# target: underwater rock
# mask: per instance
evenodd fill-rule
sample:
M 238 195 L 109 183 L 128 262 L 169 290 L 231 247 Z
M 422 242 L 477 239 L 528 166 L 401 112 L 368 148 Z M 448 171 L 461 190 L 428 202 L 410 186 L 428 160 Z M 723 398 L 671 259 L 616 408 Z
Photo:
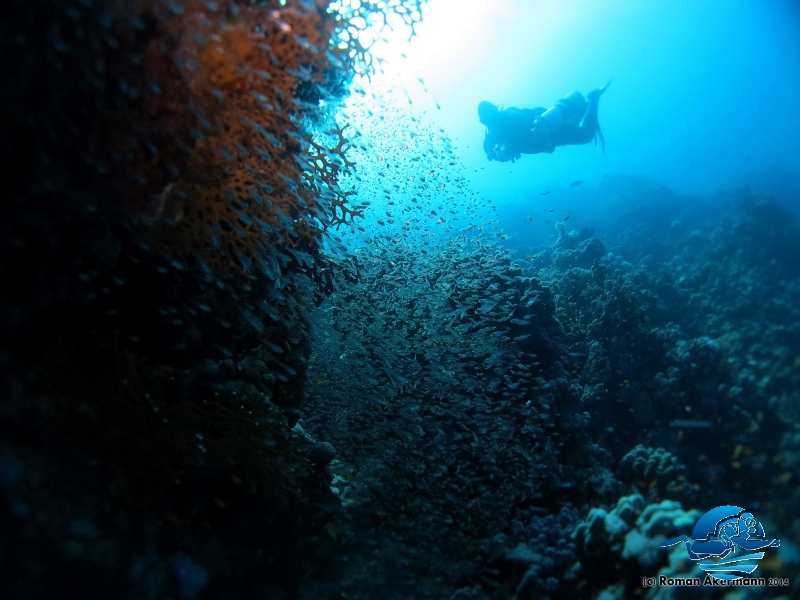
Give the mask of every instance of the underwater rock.
M 614 509 L 609 512 L 602 508 L 592 508 L 586 518 L 576 526 L 571 535 L 585 556 L 599 556 L 607 553 L 611 550 L 619 551 L 626 534 L 633 526 L 646 505 L 643 497 L 638 494 L 620 497 Z
M 342 98 L 356 72 L 372 73 L 371 59 L 355 32 L 394 12 L 410 27 L 421 19 L 418 0 L 359 4 L 332 12 L 325 2 L 160 0 L 141 2 L 35 0 L 11 3 L 0 12 L 2 56 L 0 114 L 3 124 L 1 158 L 18 165 L 5 180 L 6 204 L 0 226 L 0 270 L 4 275 L 0 320 L 0 356 L 2 456 L 3 499 L 12 512 L 4 538 L 19 540 L 13 557 L 0 566 L 0 580 L 18 597 L 213 597 L 222 588 L 232 596 L 293 595 L 300 581 L 332 561 L 327 542 L 334 507 L 318 492 L 330 488 L 326 469 L 313 469 L 291 428 L 305 397 L 306 364 L 311 353 L 309 314 L 325 288 L 315 259 L 328 228 L 363 214 L 338 183 L 349 168 L 348 143 L 340 127 L 322 126 L 332 112 L 320 102 Z M 332 456 L 326 446 L 315 454 L 321 463 Z M 329 132 L 324 142 L 312 136 L 318 128 Z M 212 561 L 202 550 L 214 547 Z
M 597 341 L 591 341 L 588 346 L 588 357 L 581 373 L 582 379 L 591 384 L 596 385 L 608 385 L 612 380 L 612 375 L 609 361 L 603 348 L 602 344 Z
M 686 468 L 674 455 L 662 448 L 652 449 L 639 444 L 621 459 L 619 469 L 620 480 L 628 482 L 638 482 L 642 493 L 654 493 L 674 495 L 687 492 L 685 481 Z
M 488 597 L 483 590 L 481 586 L 475 586 L 470 588 L 463 588 L 458 590 L 451 596 L 450 600 L 487 600 Z
M 309 462 L 318 466 L 326 466 L 336 457 L 336 451 L 332 444 L 326 442 L 322 442 L 314 445 L 308 453 Z
M 666 563 L 669 553 L 660 547 L 661 542 L 691 528 L 702 513 L 696 510 L 684 511 L 680 503 L 668 500 L 648 505 L 639 493 L 620 498 L 612 511 L 608 512 L 601 508 L 592 508 L 586 518 L 574 530 L 573 537 L 581 555 L 581 562 L 586 577 L 596 577 L 594 584 L 601 588 L 608 586 L 618 589 L 628 570 L 625 561 L 634 561 L 646 572 L 651 571 L 660 564 Z
M 578 241 L 578 236 L 572 232 L 564 236 L 560 236 L 558 244 L 558 248 L 554 250 L 552 254 L 553 264 L 560 270 L 566 270 L 572 268 L 582 268 L 587 269 L 591 268 L 595 261 L 599 260 L 606 255 L 606 249 L 604 244 L 597 238 L 593 238 L 583 241 Z
M 685 511 L 679 502 L 664 500 L 658 504 L 652 504 L 644 508 L 636 521 L 636 527 L 626 534 L 624 546 L 622 550 L 622 558 L 637 561 L 643 568 L 651 568 L 665 561 L 668 552 L 660 547 L 662 542 L 692 528 L 701 515 L 700 511 L 696 510 Z
M 560 513 L 544 517 L 534 516 L 526 527 L 519 522 L 515 523 L 512 535 L 503 542 L 509 544 L 517 543 L 514 547 L 506 550 L 504 558 L 510 563 L 523 565 L 525 570 L 516 589 L 516 599 L 532 599 L 555 593 L 568 594 L 577 575 L 577 571 L 571 568 L 577 561 L 576 547 L 569 535 L 578 521 L 577 511 L 570 509 L 563 509 Z

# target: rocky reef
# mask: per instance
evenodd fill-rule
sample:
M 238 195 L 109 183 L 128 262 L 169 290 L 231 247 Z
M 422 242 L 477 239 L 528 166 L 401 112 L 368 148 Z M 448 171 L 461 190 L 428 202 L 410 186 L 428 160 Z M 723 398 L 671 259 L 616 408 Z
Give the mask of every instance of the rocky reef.
M 357 68 L 369 73 L 370 57 L 356 38 L 360 27 L 399 10 L 409 25 L 419 19 L 419 4 L 379 2 L 332 11 L 326 2 L 75 1 L 51 2 L 9 2 L 0 12 L 2 154 L 6 195 L 0 246 L 2 285 L 0 364 L 2 375 L 1 456 L 4 508 L 0 576 L 6 597 L 211 597 L 223 593 L 252 598 L 288 592 L 327 568 L 326 530 L 336 506 L 320 446 L 291 428 L 298 419 L 310 350 L 308 314 L 323 294 L 320 243 L 326 229 L 360 214 L 338 183 L 340 173 L 352 167 L 345 156 L 348 141 L 340 128 L 322 129 L 328 113 L 345 92 Z M 336 140 L 333 144 L 313 138 L 317 130 Z

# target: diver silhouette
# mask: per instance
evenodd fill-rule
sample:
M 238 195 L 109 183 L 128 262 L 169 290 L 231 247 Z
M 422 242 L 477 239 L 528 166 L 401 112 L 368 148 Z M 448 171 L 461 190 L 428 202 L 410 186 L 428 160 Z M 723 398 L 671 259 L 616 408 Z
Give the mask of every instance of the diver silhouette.
M 714 556 L 724 559 L 738 546 L 742 549 L 750 552 L 770 547 L 780 547 L 780 541 L 776 539 L 767 539 L 761 526 L 751 513 L 745 512 L 738 516 L 721 521 L 717 526 L 714 534 L 709 534 L 705 540 L 693 540 L 684 535 L 664 542 L 661 547 L 666 547 L 684 542 L 691 560 L 701 560 Z
M 512 107 L 504 109 L 487 101 L 480 102 L 478 106 L 479 121 L 487 127 L 484 143 L 484 150 L 488 159 L 502 162 L 515 161 L 523 154 L 552 153 L 557 146 L 585 144 L 598 137 L 605 151 L 605 141 L 598 122 L 598 108 L 599 98 L 611 82 L 589 93 L 587 101 L 580 92 L 574 91 L 554 104 L 549 110 L 542 107 L 520 109 Z

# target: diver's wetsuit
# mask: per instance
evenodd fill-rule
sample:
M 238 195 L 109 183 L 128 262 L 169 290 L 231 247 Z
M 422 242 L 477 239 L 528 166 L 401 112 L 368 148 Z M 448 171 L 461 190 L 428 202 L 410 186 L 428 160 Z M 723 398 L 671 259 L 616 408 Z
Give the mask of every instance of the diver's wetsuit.
M 544 113 L 546 109 L 542 107 L 538 107 L 531 109 L 520 109 L 511 107 L 499 112 L 495 123 L 487 130 L 484 142 L 484 149 L 488 159 L 503 162 L 519 158 L 521 152 L 528 153 L 553 152 L 555 145 L 547 146 L 547 140 L 538 140 L 532 131 L 537 117 Z
M 604 139 L 598 123 L 598 110 L 599 98 L 606 86 L 588 94 L 588 109 L 583 106 L 586 113 L 583 117 L 582 123 L 578 124 L 581 114 L 564 123 L 554 131 L 545 133 L 546 128 L 536 128 L 536 119 L 546 112 L 545 108 L 539 107 L 528 109 L 520 109 L 512 107 L 499 111 L 491 104 L 492 110 L 488 116 L 482 116 L 481 121 L 488 126 L 484 142 L 484 150 L 488 159 L 502 162 L 513 161 L 523 154 L 552 153 L 557 146 L 584 144 L 588 143 L 598 136 L 604 148 Z

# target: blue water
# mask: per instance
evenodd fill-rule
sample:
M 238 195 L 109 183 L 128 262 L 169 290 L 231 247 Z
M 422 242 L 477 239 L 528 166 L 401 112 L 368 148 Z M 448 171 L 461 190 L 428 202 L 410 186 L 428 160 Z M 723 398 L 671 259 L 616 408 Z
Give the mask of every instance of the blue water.
M 551 233 L 542 219 L 521 223 L 528 214 L 555 206 L 571 209 L 574 224 L 597 227 L 611 215 L 604 203 L 613 193 L 594 194 L 591 189 L 610 176 L 640 176 L 679 192 L 707 196 L 720 188 L 734 190 L 748 184 L 780 193 L 781 202 L 791 203 L 800 181 L 800 125 L 796 100 L 800 95 L 800 12 L 795 2 L 660 1 L 648 2 L 525 2 L 509 0 L 488 3 L 433 1 L 427 5 L 418 36 L 409 43 L 399 34 L 388 49 L 376 44 L 375 52 L 387 57 L 386 70 L 414 102 L 403 109 L 444 130 L 454 143 L 454 153 L 463 164 L 470 189 L 502 203 L 501 216 L 508 231 L 541 239 Z M 477 104 L 484 99 L 508 107 L 548 107 L 575 89 L 585 94 L 613 79 L 613 83 L 600 100 L 599 121 L 606 138 L 606 153 L 593 145 L 562 147 L 551 155 L 525 156 L 514 164 L 489 163 L 481 150 L 484 128 L 477 120 Z M 574 180 L 584 180 L 583 187 L 569 188 Z

